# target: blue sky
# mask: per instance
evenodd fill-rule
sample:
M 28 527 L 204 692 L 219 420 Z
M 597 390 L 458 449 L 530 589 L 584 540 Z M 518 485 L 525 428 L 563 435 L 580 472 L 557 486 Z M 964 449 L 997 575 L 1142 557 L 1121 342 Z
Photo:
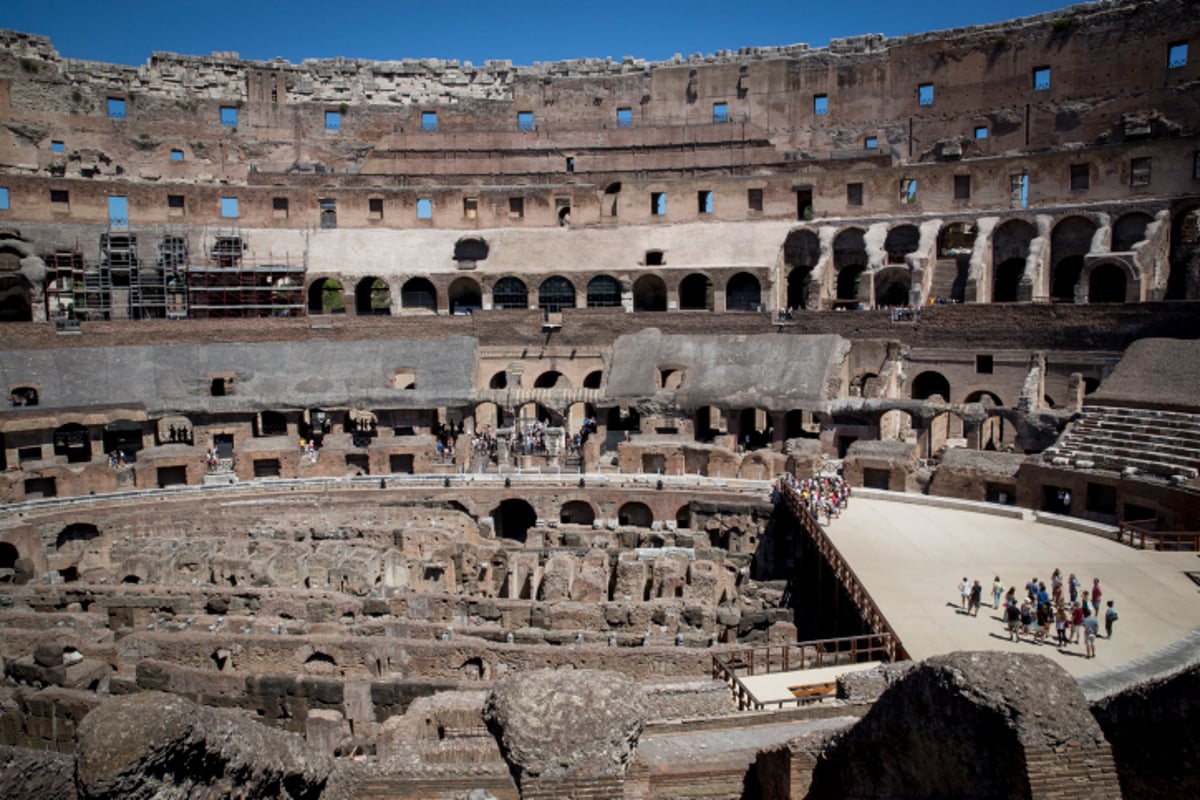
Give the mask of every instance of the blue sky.
M 95 0 L 8 0 L 0 10 L 0 27 L 50 36 L 61 56 L 134 65 L 145 63 L 154 50 L 206 56 L 214 51 L 236 51 L 245 59 L 266 60 L 280 56 L 290 61 L 341 56 L 370 59 L 439 58 L 480 63 L 488 59 L 507 59 L 519 65 L 584 57 L 631 56 L 651 60 L 751 46 L 782 45 L 803 42 L 822 47 L 832 38 L 871 33 L 900 35 L 1003 20 L 1067 7 L 1070 3 L 1041 0 L 950 2 L 943 0 L 844 0 L 837 2 L 743 0 L 643 1 L 622 0 L 537 2 L 426 0 L 381 0 L 264 2 L 220 0 L 136 0 L 102 3 Z

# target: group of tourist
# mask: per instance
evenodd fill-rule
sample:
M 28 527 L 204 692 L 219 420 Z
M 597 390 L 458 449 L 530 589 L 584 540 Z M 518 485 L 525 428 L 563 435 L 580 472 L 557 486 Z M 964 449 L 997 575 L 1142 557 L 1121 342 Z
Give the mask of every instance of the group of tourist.
M 1082 636 L 1086 658 L 1095 658 L 1095 641 L 1099 634 L 1103 592 L 1099 578 L 1093 578 L 1090 590 L 1085 588 L 1073 572 L 1064 580 L 1060 569 L 1054 569 L 1049 587 L 1035 576 L 1024 585 L 1024 599 L 1019 599 L 1016 585 L 1005 589 L 1001 579 L 997 574 L 992 583 L 992 608 L 1000 610 L 1003 597 L 1003 618 L 1010 641 L 1020 642 L 1023 635 L 1036 645 L 1048 642 L 1052 628 L 1055 632 L 1057 646 L 1063 648 L 1079 643 Z M 970 581 L 964 576 L 958 587 L 962 612 L 977 617 L 985 588 L 978 579 Z M 1102 611 L 1106 638 L 1111 639 L 1118 616 L 1114 601 L 1109 600 Z
M 818 520 L 823 514 L 827 525 L 847 507 L 851 491 L 850 485 L 839 476 L 820 475 L 799 480 L 788 474 L 784 479 L 796 490 L 802 504 L 813 518 Z

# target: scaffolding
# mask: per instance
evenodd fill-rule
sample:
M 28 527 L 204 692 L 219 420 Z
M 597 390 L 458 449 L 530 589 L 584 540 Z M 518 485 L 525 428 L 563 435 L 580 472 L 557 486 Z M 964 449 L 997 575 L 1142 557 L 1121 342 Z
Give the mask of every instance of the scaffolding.
M 286 259 L 279 263 L 249 264 L 244 256 L 249 246 L 239 229 L 219 229 L 204 234 L 201 248 L 196 249 L 186 227 L 172 226 L 135 232 L 127 228 L 111 226 L 99 235 L 99 260 L 88 266 L 80 248 L 61 249 L 43 256 L 47 266 L 46 293 L 47 317 L 57 322 L 71 321 L 301 316 L 305 313 L 303 265 L 293 265 Z M 153 241 L 153 257 L 144 257 L 142 250 L 149 250 Z

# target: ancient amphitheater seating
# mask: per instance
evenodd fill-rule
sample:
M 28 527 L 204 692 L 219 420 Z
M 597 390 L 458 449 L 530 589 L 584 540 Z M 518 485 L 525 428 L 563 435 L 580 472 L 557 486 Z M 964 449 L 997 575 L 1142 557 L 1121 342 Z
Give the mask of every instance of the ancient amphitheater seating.
M 1167 478 L 1178 476 L 1193 480 L 1200 472 L 1200 414 L 1150 409 L 1101 406 L 1085 406 L 1082 418 L 1074 423 L 1044 455 L 1057 466 L 1118 471 L 1127 474 L 1141 473 Z

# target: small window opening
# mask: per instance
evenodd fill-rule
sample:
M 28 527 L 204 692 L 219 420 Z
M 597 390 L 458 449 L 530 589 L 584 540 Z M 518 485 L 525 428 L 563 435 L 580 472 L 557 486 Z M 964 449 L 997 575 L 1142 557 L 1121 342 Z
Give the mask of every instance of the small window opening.
M 1131 160 L 1130 186 L 1148 186 L 1151 182 L 1151 158 L 1147 157 L 1135 158 Z
M 341 113 L 338 111 L 325 111 L 325 129 L 329 131 L 340 131 L 341 125 Z
M 864 141 L 864 149 L 873 150 L 878 148 L 878 138 L 874 136 L 867 136 Z
M 533 112 L 525 111 L 527 112 L 518 112 L 518 117 L 517 126 L 519 131 L 534 131 L 535 127 L 534 116 Z
M 976 126 L 974 130 L 974 138 L 977 140 L 983 140 L 989 138 L 989 130 L 987 126 Z
M 617 108 L 617 123 L 618 127 L 632 127 L 633 121 L 632 109 L 628 108 Z
M 575 172 L 575 161 L 574 157 L 566 157 L 565 166 L 566 172 L 571 173 Z
M 725 123 L 729 121 L 728 110 L 727 103 L 723 102 L 713 103 L 713 123 Z
M 432 202 L 430 198 L 419 198 L 417 202 L 417 218 L 420 219 L 427 220 L 432 218 Z
M 916 202 L 917 196 L 918 180 L 909 178 L 911 179 L 902 179 L 901 186 L 900 200 L 902 204 L 911 204 Z
M 336 229 L 337 225 L 337 211 L 336 200 L 329 198 L 318 198 L 320 228 L 328 229 Z
M 421 113 L 421 120 L 422 130 L 428 132 L 434 132 L 438 130 L 438 117 L 437 112 L 426 111 Z
M 223 127 L 238 127 L 238 109 L 233 106 L 222 106 L 220 109 L 220 122 Z
M 863 205 L 863 184 L 859 182 L 847 184 L 847 205 L 853 207 L 858 207 Z
M 828 115 L 828 98 L 826 94 L 814 95 L 813 111 L 815 116 Z
M 375 220 L 383 220 L 383 198 L 368 198 L 368 210 L 369 218 Z
M 661 266 L 665 264 L 665 255 L 663 250 L 647 250 L 644 259 L 646 266 Z
M 524 214 L 524 197 L 509 197 L 509 218 L 523 218 Z
M 651 214 L 654 216 L 666 216 L 666 192 L 651 192 Z
M 698 205 L 698 213 L 703 214 L 709 214 L 713 213 L 713 192 L 710 190 L 700 190 L 697 195 Z
M 1169 45 L 1168 52 L 1168 68 L 1175 69 L 1183 67 L 1187 64 L 1188 50 L 1188 46 L 1187 42 L 1177 42 Z
M 971 193 L 971 176 L 969 175 L 954 175 L 954 199 L 959 200 L 965 200 L 970 199 Z
M 61 153 L 65 152 L 65 142 L 58 140 L 52 140 L 50 147 L 51 151 L 57 153 Z
M 39 402 L 39 398 L 37 389 L 33 387 L 16 387 L 11 394 L 12 404 L 14 407 L 37 406 Z
M 215 397 L 223 397 L 227 395 L 227 387 L 225 378 L 212 378 L 210 385 L 210 396 Z
M 0 210 L 10 210 L 9 190 L 5 187 L 0 187 Z
M 1028 197 L 1029 181 L 1027 173 L 1014 174 L 1010 176 L 1010 199 L 1013 208 L 1021 208 L 1023 209 L 1028 207 Z
M 289 200 L 285 197 L 274 197 L 272 200 L 273 217 L 277 219 L 287 219 L 289 214 Z
M 69 190 L 50 190 L 50 200 L 52 204 L 69 205 Z
M 171 149 L 170 154 L 170 160 L 179 162 L 184 161 L 184 154 L 183 150 L 179 149 Z
M 463 203 L 463 210 L 464 218 L 472 220 L 476 219 L 478 214 L 478 198 L 464 198 Z
M 220 201 L 220 210 L 222 218 L 238 218 L 239 214 L 238 199 L 234 197 L 222 197 Z
M 748 209 L 752 211 L 763 211 L 763 189 L 759 188 L 752 188 L 747 190 Z
M 934 84 L 921 84 L 918 88 L 918 97 L 919 105 L 924 106 L 932 105 L 934 101 Z
M 168 195 L 167 200 L 168 214 L 171 216 L 184 216 L 185 200 L 183 195 Z
M 121 98 L 110 98 L 107 98 L 107 111 L 109 119 L 117 119 L 122 120 L 126 118 L 126 101 Z
M 1038 67 L 1033 70 L 1033 87 L 1035 91 L 1046 91 L 1050 89 L 1051 85 L 1051 71 L 1050 67 Z
M 976 365 L 975 370 L 977 374 L 992 374 L 994 367 L 994 357 L 991 355 L 976 355 Z
M 1090 170 L 1088 164 L 1072 164 L 1070 167 L 1070 189 L 1073 191 L 1081 191 L 1088 190 L 1090 186 Z

